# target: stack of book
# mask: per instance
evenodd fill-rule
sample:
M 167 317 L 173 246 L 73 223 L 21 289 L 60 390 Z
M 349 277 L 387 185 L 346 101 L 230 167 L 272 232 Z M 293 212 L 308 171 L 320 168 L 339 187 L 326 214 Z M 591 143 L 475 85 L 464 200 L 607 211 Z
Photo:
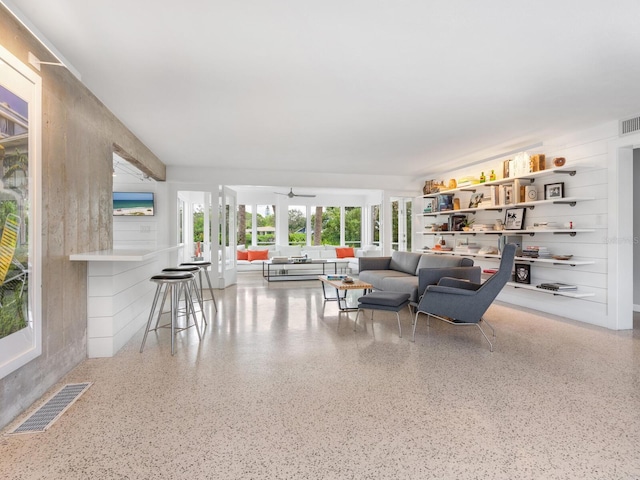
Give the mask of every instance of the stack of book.
M 552 283 L 544 283 L 537 285 L 537 289 L 538 288 L 555 291 L 560 291 L 577 290 L 577 286 L 575 285 L 558 282 Z
M 537 246 L 528 246 L 523 248 L 521 257 L 536 258 L 542 258 L 540 259 L 548 258 L 552 258 L 551 254 L 547 247 Z
M 334 281 L 339 280 L 343 280 L 348 277 L 346 276 L 348 275 L 328 275 L 326 276 L 327 280 Z

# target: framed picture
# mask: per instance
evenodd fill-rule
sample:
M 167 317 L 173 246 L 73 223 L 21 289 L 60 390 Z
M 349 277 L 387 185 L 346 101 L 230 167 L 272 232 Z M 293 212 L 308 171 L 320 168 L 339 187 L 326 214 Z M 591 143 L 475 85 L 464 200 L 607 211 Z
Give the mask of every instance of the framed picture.
M 509 178 L 510 176 L 510 161 L 512 160 L 506 160 L 504 161 L 503 162 L 503 178 Z
M 531 279 L 530 264 L 515 263 L 514 267 L 515 273 L 514 279 L 516 283 L 529 284 L 531 283 Z
M 504 222 L 506 230 L 519 230 L 524 229 L 524 221 L 526 210 L 526 208 L 510 208 L 506 209 Z
M 564 182 L 557 182 L 559 183 L 547 184 L 544 185 L 544 196 L 545 200 L 549 199 L 558 198 L 562 198 L 564 195 Z
M 484 196 L 484 193 L 474 193 L 471 197 L 470 199 L 469 208 L 477 208 L 482 200 Z
M 453 214 L 455 215 L 450 215 L 449 220 L 449 230 L 452 231 L 462 231 L 467 218 L 466 215 L 459 215 Z

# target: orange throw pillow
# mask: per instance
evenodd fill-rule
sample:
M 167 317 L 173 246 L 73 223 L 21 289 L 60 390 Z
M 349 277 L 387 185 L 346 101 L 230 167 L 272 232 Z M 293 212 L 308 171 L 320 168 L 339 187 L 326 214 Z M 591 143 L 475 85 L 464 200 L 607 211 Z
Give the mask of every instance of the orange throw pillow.
M 352 247 L 336 247 L 336 252 L 337 258 L 344 258 L 355 257 L 354 248 Z
M 245 250 L 237 250 L 237 260 L 248 260 L 248 254 L 249 252 Z
M 268 254 L 268 250 L 249 250 L 248 253 L 248 259 L 249 261 L 258 260 L 267 260 L 269 259 Z

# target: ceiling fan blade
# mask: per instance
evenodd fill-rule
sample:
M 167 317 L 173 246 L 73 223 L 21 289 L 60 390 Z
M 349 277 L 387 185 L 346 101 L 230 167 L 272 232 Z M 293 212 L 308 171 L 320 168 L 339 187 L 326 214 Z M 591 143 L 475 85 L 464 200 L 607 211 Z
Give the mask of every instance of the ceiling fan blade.
M 287 196 L 290 198 L 299 197 L 306 197 L 311 198 L 316 197 L 316 195 L 310 194 L 296 194 L 294 193 L 292 187 L 288 193 L 274 192 L 275 194 Z

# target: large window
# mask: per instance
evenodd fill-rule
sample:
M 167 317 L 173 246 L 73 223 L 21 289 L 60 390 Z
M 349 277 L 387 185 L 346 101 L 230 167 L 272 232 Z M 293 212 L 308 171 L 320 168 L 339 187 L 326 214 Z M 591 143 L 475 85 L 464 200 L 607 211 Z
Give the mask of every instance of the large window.
M 238 228 L 238 246 L 244 245 L 246 247 L 253 245 L 271 245 L 275 244 L 275 221 L 276 217 L 274 205 L 239 205 L 237 222 Z
M 275 226 L 276 224 L 276 210 L 275 205 L 258 205 L 255 222 L 257 230 L 257 240 L 256 245 L 274 245 L 276 242 L 275 234 L 276 230 Z
M 345 242 L 346 246 L 357 248 L 361 247 L 362 236 L 362 211 L 361 207 L 345 207 L 345 226 L 344 230 L 345 236 Z
M 370 237 L 373 245 L 381 246 L 380 235 L 381 231 L 380 230 L 381 222 L 380 224 L 381 212 L 381 205 L 372 205 L 370 209 L 371 216 L 370 221 Z
M 306 245 L 306 234 L 307 230 L 306 219 L 306 206 L 288 206 L 288 225 L 289 245 Z
M 0 46 L 0 379 L 39 355 L 41 350 L 40 285 L 40 258 L 38 241 L 40 223 L 39 212 L 40 178 L 36 175 L 39 171 L 40 121 L 40 78 L 5 49 Z

